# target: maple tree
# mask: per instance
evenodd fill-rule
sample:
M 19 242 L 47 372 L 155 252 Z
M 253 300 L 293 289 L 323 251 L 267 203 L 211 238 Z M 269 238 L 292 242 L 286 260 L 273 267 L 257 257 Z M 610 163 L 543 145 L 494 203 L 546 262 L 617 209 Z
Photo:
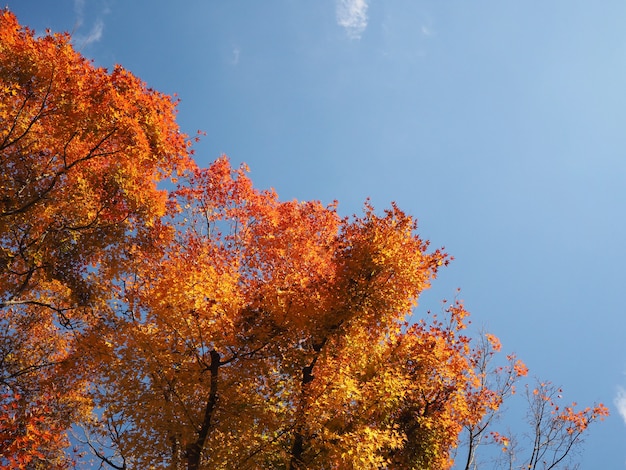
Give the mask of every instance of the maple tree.
M 538 381 L 534 387 L 526 386 L 525 395 L 528 404 L 526 421 L 532 431 L 526 437 L 526 443 L 510 433 L 504 434 L 493 431 L 491 436 L 495 443 L 501 445 L 505 464 L 509 468 L 514 468 L 551 470 L 570 464 L 583 441 L 583 436 L 590 424 L 603 419 L 610 414 L 605 405 L 599 404 L 579 410 L 575 402 L 569 405 L 559 405 L 562 395 L 562 389 L 549 382 Z M 529 448 L 523 448 L 525 443 Z
M 49 34 L 39 37 L 19 25 L 14 15 L 7 11 L 0 12 L 0 269 L 0 379 L 3 413 L 20 405 L 9 421 L 26 429 L 29 416 L 38 416 L 38 428 L 66 429 L 78 414 L 86 412 L 83 391 L 86 385 L 77 368 L 69 362 L 80 336 L 90 328 L 99 305 L 107 301 L 116 278 L 127 258 L 128 246 L 149 244 L 163 235 L 154 231 L 155 221 L 164 214 L 166 194 L 157 188 L 158 181 L 190 163 L 186 138 L 178 131 L 171 99 L 152 90 L 119 66 L 111 73 L 95 67 L 74 50 L 67 34 Z M 50 410 L 43 414 L 35 412 L 44 401 Z M 62 440 L 49 439 L 50 446 L 58 449 Z
M 200 169 L 191 159 L 188 140 L 175 123 L 175 101 L 153 90 L 119 66 L 110 73 L 91 64 L 73 50 L 68 35 L 50 34 L 37 37 L 6 10 L 0 17 L 0 270 L 0 464 L 21 468 L 65 468 L 82 455 L 70 456 L 68 430 L 73 427 L 72 442 L 106 467 L 117 469 L 142 468 L 203 469 L 288 468 L 450 468 L 462 429 L 484 431 L 517 378 L 527 373 L 524 365 L 512 357 L 508 366 L 495 372 L 485 366 L 500 347 L 494 335 L 481 335 L 477 344 L 466 332 L 467 312 L 459 300 L 445 306 L 441 314 L 415 318 L 418 297 L 451 258 L 416 235 L 416 221 L 394 205 L 379 215 L 368 201 L 361 216 L 340 218 L 336 204 L 279 200 L 275 192 L 255 189 L 245 167 L 233 168 L 225 156 Z M 562 415 L 566 432 L 583 433 L 590 421 L 602 416 L 600 408 Z M 170 183 L 167 191 L 158 185 L 165 180 Z
M 315 202 L 279 202 L 273 193 L 256 191 L 242 169 L 233 171 L 224 157 L 205 170 L 199 170 L 172 195 L 171 207 L 183 209 L 185 217 L 173 218 L 178 236 L 154 259 L 143 256 L 125 283 L 124 300 L 111 314 L 110 327 L 94 360 L 105 361 L 98 369 L 108 373 L 96 403 L 105 411 L 92 433 L 108 442 L 111 453 L 105 456 L 105 443 L 96 451 L 114 467 L 145 466 L 168 455 L 175 467 L 200 468 L 202 461 L 211 468 L 307 468 L 320 466 L 374 468 L 390 462 L 400 466 L 442 468 L 450 464 L 449 453 L 463 424 L 479 418 L 468 405 L 467 390 L 475 379 L 468 356 L 470 339 L 460 335 L 466 313 L 460 304 L 449 308 L 449 322 L 406 324 L 418 297 L 447 258 L 439 249 L 427 255 L 427 244 L 414 234 L 415 222 L 394 206 L 380 218 L 368 204 L 363 218 L 340 219 L 334 209 Z M 97 446 L 92 435 L 90 445 Z
M 466 449 L 464 470 L 478 469 L 477 456 L 478 448 L 486 443 L 492 443 L 495 431 L 490 430 L 502 413 L 502 404 L 515 393 L 515 387 L 519 380 L 527 375 L 529 369 L 514 355 L 507 355 L 505 365 L 492 365 L 501 349 L 501 344 L 498 338 L 491 334 L 483 332 L 479 335 L 473 357 L 473 364 L 478 380 L 475 385 L 471 407 L 475 408 L 481 416 L 480 420 L 466 424 L 460 441 L 466 445 Z
M 583 443 L 584 435 L 590 424 L 604 419 L 610 413 L 602 403 L 576 411 L 577 404 L 559 405 L 563 390 L 549 382 L 535 380 L 535 385 L 525 384 L 526 420 L 529 432 L 522 434 L 510 431 L 502 432 L 495 430 L 503 412 L 502 405 L 515 394 L 516 388 L 528 372 L 526 366 L 513 355 L 507 355 L 505 365 L 498 365 L 496 359 L 501 347 L 499 340 L 491 334 L 483 333 L 479 337 L 473 357 L 474 367 L 479 380 L 473 394 L 473 405 L 483 410 L 481 420 L 467 423 L 460 438 L 460 448 L 456 451 L 457 462 L 466 470 L 478 470 L 486 462 L 479 460 L 479 447 L 496 444 L 503 453 L 499 456 L 490 455 L 494 468 L 523 469 L 544 469 L 569 468 Z

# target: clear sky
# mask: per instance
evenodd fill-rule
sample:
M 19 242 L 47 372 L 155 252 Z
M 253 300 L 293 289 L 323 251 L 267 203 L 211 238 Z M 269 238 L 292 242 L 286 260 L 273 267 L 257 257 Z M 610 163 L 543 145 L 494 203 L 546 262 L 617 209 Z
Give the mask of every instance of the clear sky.
M 178 94 L 180 127 L 190 135 L 201 129 L 208 134 L 196 148 L 198 162 L 205 165 L 223 153 L 251 167 L 251 177 L 258 187 L 274 187 L 282 199 L 339 200 L 342 215 L 359 212 L 366 197 L 382 210 L 392 201 L 419 219 L 420 233 L 436 247 L 443 246 L 456 258 L 422 300 L 420 310 L 439 310 L 439 299 L 453 297 L 458 286 L 477 330 L 483 325 L 502 340 L 504 351 L 517 353 L 535 375 L 563 386 L 565 399 L 586 405 L 600 400 L 611 408 L 612 417 L 591 429 L 581 468 L 590 470 L 626 468 L 626 428 L 617 405 L 626 388 L 625 304 L 626 228 L 626 2 L 619 0 L 440 1 L 404 0 L 184 0 L 4 0 L 22 23 L 37 30 L 72 31 L 76 48 L 102 66 L 123 65 L 159 91 Z

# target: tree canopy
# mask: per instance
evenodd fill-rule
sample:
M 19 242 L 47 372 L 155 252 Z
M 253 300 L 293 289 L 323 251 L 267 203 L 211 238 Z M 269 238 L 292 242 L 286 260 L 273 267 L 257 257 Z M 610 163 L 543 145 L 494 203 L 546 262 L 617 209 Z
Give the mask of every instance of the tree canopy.
M 316 201 L 281 201 L 274 192 L 255 189 L 245 167 L 233 168 L 225 155 L 202 169 L 192 159 L 189 138 L 180 132 L 175 121 L 176 101 L 154 90 L 118 65 L 111 72 L 94 66 L 74 50 L 67 34 L 36 35 L 5 10 L 0 19 L 0 464 L 21 468 L 63 468 L 93 460 L 108 468 L 232 469 L 259 468 L 407 468 L 450 469 L 460 437 L 469 432 L 469 469 L 478 443 L 526 367 L 512 355 L 504 367 L 487 366 L 500 347 L 496 336 L 486 334 L 473 341 L 466 329 L 468 314 L 460 300 L 445 304 L 440 314 L 417 316 L 417 299 L 451 258 L 418 236 L 416 221 L 393 204 L 380 214 L 366 201 L 362 216 L 340 217 L 336 203 L 328 206 Z M 569 408 L 551 413 L 560 433 L 553 440 L 574 436 L 574 445 L 589 423 L 607 414 L 602 404 L 580 411 Z M 551 406 L 553 395 L 544 386 L 537 395 Z M 492 434 L 491 440 L 510 450 L 503 434 Z M 554 408 L 535 408 L 540 418 Z

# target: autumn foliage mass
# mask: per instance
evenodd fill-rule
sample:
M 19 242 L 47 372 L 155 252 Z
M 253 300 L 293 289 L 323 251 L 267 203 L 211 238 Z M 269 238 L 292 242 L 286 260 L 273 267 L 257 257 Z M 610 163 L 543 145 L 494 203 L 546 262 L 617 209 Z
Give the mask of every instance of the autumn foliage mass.
M 493 429 L 503 400 L 511 396 L 527 369 L 515 356 L 500 356 L 498 339 L 491 334 L 468 335 L 468 314 L 460 300 L 444 303 L 438 315 L 417 315 L 417 299 L 451 258 L 416 235 L 416 221 L 394 205 L 379 213 L 366 201 L 362 216 L 340 217 L 336 205 L 280 200 L 274 192 L 255 189 L 245 167 L 233 168 L 224 156 L 206 168 L 196 166 L 188 140 L 175 123 L 176 103 L 119 66 L 108 73 L 76 53 L 67 34 L 35 35 L 7 11 L 0 13 L 0 461 L 3 468 L 224 469 L 417 469 L 476 468 L 477 448 L 489 442 L 503 449 L 497 452 L 526 468 L 556 468 L 570 456 L 554 449 L 554 444 L 576 446 L 590 423 L 608 414 L 602 404 L 583 409 L 558 405 L 556 388 L 544 382 L 527 391 L 532 423 L 543 425 L 550 440 L 530 442 L 527 454 L 517 455 L 511 437 Z

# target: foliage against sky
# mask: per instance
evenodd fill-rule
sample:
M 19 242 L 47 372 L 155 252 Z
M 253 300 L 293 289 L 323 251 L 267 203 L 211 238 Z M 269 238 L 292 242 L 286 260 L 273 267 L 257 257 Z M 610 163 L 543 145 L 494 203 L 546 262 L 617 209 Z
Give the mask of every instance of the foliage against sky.
M 200 170 L 187 158 L 187 144 L 173 122 L 173 103 L 118 67 L 109 74 L 75 55 L 65 36 L 34 38 L 5 13 L 3 17 L 3 123 L 4 191 L 2 304 L 5 326 L 3 422 L 29 431 L 29 418 L 45 427 L 43 454 L 18 445 L 15 458 L 59 459 L 63 428 L 72 423 L 83 424 L 92 452 L 113 466 L 185 461 L 187 468 L 233 466 L 245 453 L 251 466 L 288 464 L 293 468 L 316 465 L 316 458 L 331 465 L 375 468 L 383 463 L 444 469 L 461 428 L 477 424 L 487 410 L 500 404 L 489 400 L 489 390 L 480 387 L 480 350 L 473 350 L 463 332 L 466 313 L 460 303 L 446 309 L 447 318 L 404 324 L 418 297 L 447 258 L 415 235 L 416 224 L 395 205 L 381 217 L 366 203 L 364 217 L 341 219 L 334 208 L 314 202 L 280 202 L 272 192 L 255 191 L 243 170 L 233 170 L 225 157 Z M 565 419 L 581 428 L 605 413 L 601 406 L 589 414 L 566 409 Z M 176 173 L 180 187 L 168 195 L 156 187 L 157 181 Z M 88 418 L 92 403 L 104 410 L 99 422 Z M 230 449 L 218 444 L 230 433 L 239 436 Z M 38 419 L 41 399 L 55 404 Z M 515 376 L 526 370 L 513 366 Z

